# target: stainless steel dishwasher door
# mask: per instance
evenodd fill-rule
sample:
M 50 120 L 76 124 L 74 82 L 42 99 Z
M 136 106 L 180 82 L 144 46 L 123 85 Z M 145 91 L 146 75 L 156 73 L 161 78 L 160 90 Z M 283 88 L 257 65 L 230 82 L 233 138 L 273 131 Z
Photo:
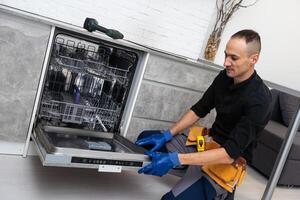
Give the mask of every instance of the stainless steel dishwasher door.
M 49 126 L 42 126 L 40 123 L 35 129 L 33 133 L 33 139 L 42 162 L 44 166 L 78 167 L 81 168 L 94 168 L 100 171 L 115 172 L 119 172 L 122 170 L 136 170 L 143 166 L 149 162 L 148 156 L 144 155 L 143 154 L 144 149 L 137 146 L 122 136 L 116 134 L 104 132 L 97 132 L 86 130 Z M 102 145 L 102 149 L 96 145 L 100 142 Z M 102 144 L 107 144 L 112 148 L 106 148 L 109 147 Z

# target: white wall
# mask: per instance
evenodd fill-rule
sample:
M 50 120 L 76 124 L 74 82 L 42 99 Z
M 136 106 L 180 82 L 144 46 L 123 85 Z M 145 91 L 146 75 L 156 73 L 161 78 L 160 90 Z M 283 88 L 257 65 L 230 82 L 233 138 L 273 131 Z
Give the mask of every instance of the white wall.
M 44 0 L 0 0 L 0 3 L 34 13 L 67 22 L 81 27 L 85 17 L 92 17 L 97 19 L 100 24 L 109 28 L 117 29 L 123 33 L 127 39 L 153 47 L 195 59 L 199 57 L 203 58 L 203 50 L 213 22 L 215 19 L 215 0 L 128 0 L 109 0 L 111 1 L 99 0 L 95 1 L 91 0 L 54 0 L 50 1 Z M 294 0 L 288 0 L 284 1 L 276 0 L 260 0 L 253 6 L 245 9 L 241 9 L 237 11 L 225 29 L 215 62 L 221 65 L 223 64 L 223 52 L 227 41 L 232 34 L 239 30 L 246 28 L 251 28 L 257 30 L 260 34 L 262 38 L 262 50 L 261 57 L 256 69 L 263 79 L 300 91 L 300 65 L 298 59 L 300 39 L 300 14 L 299 10 L 300 6 L 300 1 Z M 244 0 L 247 2 L 252 2 L 255 0 Z
M 192 58 L 197 59 L 207 36 L 207 30 L 213 15 L 215 4 L 213 0 L 118 0 L 54 0 L 0 0 L 0 3 L 34 13 L 66 22 L 76 25 L 82 26 L 86 17 L 96 18 L 100 25 L 118 30 L 124 34 L 125 38 L 139 43 Z
M 226 43 L 232 34 L 242 29 L 247 28 L 254 29 L 260 33 L 262 41 L 262 51 L 260 59 L 256 67 L 259 74 L 263 79 L 300 91 L 300 61 L 299 63 L 300 52 L 299 48 L 300 42 L 300 1 L 296 0 L 288 0 L 284 1 L 276 0 L 260 0 L 258 3 L 251 7 L 238 10 L 234 15 L 232 19 L 227 25 L 223 35 L 222 39 L 216 58 L 215 62 L 222 65 L 224 57 L 224 51 Z M 247 0 L 247 2 L 253 2 L 253 0 Z

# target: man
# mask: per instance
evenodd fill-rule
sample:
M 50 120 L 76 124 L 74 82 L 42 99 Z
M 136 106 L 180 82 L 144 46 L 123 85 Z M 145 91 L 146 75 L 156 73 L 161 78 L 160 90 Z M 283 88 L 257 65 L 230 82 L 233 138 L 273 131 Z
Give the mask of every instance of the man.
M 139 173 L 161 176 L 167 173 L 170 169 L 178 167 L 187 166 L 186 173 L 170 192 L 161 197 L 164 200 L 178 199 L 182 200 L 205 199 L 224 199 L 229 195 L 227 191 L 214 182 L 210 177 L 202 172 L 200 166 L 211 164 L 230 164 L 236 159 L 241 156 L 251 159 L 251 151 L 260 131 L 266 126 L 271 114 L 271 94 L 268 88 L 257 74 L 254 67 L 258 60 L 261 48 L 260 35 L 252 30 L 242 30 L 232 35 L 226 46 L 225 52 L 224 70 L 219 73 L 202 97 L 183 117 L 168 130 L 161 133 L 158 131 L 146 131 L 139 135 L 136 144 L 144 146 L 152 145 L 152 149 L 147 154 L 152 158 L 152 162 L 139 170 Z M 220 144 L 220 148 L 209 150 L 202 152 L 196 152 L 195 148 L 185 146 L 186 135 L 180 133 L 191 126 L 201 118 L 206 116 L 215 107 L 217 114 L 216 119 L 212 126 L 210 133 L 214 140 Z

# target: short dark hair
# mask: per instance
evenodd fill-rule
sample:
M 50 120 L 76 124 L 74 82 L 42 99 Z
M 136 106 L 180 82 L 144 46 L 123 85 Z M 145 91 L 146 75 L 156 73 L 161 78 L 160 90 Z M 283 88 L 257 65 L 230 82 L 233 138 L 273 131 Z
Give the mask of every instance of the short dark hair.
M 260 36 L 256 31 L 249 29 L 243 29 L 245 30 L 241 30 L 232 35 L 231 38 L 241 38 L 245 39 L 246 44 L 250 43 L 254 43 L 255 47 L 258 52 L 258 54 L 261 50 L 261 40 Z

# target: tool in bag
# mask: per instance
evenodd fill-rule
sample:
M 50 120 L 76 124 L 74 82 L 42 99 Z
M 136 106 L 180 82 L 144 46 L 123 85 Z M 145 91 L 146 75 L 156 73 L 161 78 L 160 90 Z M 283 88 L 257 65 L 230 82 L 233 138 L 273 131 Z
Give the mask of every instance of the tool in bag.
M 197 151 L 200 152 L 204 151 L 205 149 L 205 141 L 204 136 L 197 136 L 197 142 L 196 147 L 197 145 Z
M 197 144 L 197 138 L 198 136 L 203 136 L 204 142 L 206 142 L 204 141 L 208 139 L 206 138 L 205 140 L 205 137 L 209 136 L 208 135 L 209 131 L 210 130 L 204 127 L 194 126 L 192 127 L 191 127 L 189 131 L 187 140 L 186 141 L 186 146 L 198 145 Z M 201 137 L 199 137 L 200 140 Z
M 246 174 L 246 166 L 247 164 L 245 158 L 240 157 L 230 164 L 218 164 L 206 165 L 202 166 L 202 171 L 204 172 L 211 178 L 219 185 L 226 190 L 231 193 L 233 192 L 236 186 L 240 186 L 244 179 Z M 209 136 L 209 129 L 202 127 L 194 126 L 190 129 L 186 143 L 187 146 L 196 145 L 198 151 L 204 151 L 218 148 L 222 147 Z M 204 149 L 198 147 L 199 143 L 197 138 L 203 138 L 204 145 L 202 146 Z

